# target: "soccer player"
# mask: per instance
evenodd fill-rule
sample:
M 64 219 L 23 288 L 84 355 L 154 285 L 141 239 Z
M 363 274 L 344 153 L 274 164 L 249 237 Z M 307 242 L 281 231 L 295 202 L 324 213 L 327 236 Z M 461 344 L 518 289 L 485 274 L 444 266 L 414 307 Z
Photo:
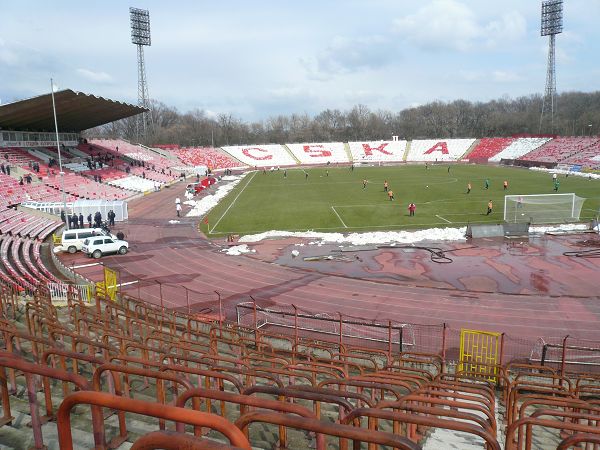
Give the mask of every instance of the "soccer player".
M 484 184 L 485 189 L 488 190 L 490 185 L 489 179 L 487 178 L 486 177 Z
M 308 172 L 305 171 L 305 180 L 307 181 L 308 180 L 308 176 L 309 176 Z
M 384 191 L 387 192 L 388 192 L 388 188 L 389 186 L 387 180 L 385 180 L 384 183 Z
M 487 215 L 491 214 L 493 209 L 493 205 L 492 200 L 489 200 L 487 208 L 487 212 L 486 216 Z
M 467 185 L 467 190 L 466 194 L 469 194 L 471 191 L 472 187 L 470 181 Z
M 363 189 L 366 189 L 367 185 L 367 179 L 363 179 Z
M 394 195 L 392 190 L 389 190 L 388 193 L 389 200 L 392 201 L 394 200 Z
M 411 202 L 408 207 L 409 212 L 409 216 L 413 216 L 415 215 L 416 205 L 412 202 Z
M 507 190 L 508 186 L 508 181 L 506 180 L 504 180 L 503 185 L 503 189 L 506 190 Z
M 560 182 L 557 178 L 554 183 L 554 191 L 557 192 L 558 192 L 560 184 Z

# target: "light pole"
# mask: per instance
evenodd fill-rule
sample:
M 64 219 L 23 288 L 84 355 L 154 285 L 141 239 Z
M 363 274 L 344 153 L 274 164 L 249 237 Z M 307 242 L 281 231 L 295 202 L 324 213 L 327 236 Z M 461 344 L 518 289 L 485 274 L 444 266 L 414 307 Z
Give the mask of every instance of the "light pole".
M 65 220 L 66 228 L 69 229 L 70 227 L 69 221 L 67 219 L 67 214 L 66 193 L 64 187 L 64 174 L 62 165 L 62 161 L 60 143 L 59 136 L 55 103 L 54 92 L 55 86 L 51 77 L 51 92 L 53 112 L 55 128 L 56 138 L 58 157 L 59 166 L 60 186 L 62 194 L 63 202 L 63 208 L 65 215 Z

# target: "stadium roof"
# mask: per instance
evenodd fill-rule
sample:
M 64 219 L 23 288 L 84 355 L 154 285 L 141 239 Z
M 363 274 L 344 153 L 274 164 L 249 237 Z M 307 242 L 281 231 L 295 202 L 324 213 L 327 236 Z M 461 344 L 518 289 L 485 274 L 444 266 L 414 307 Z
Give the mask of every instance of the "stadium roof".
M 148 111 L 145 108 L 130 104 L 116 101 L 67 89 L 55 92 L 55 98 L 58 127 L 60 132 L 78 132 Z M 22 131 L 55 131 L 52 107 L 51 93 L 0 106 L 0 129 Z

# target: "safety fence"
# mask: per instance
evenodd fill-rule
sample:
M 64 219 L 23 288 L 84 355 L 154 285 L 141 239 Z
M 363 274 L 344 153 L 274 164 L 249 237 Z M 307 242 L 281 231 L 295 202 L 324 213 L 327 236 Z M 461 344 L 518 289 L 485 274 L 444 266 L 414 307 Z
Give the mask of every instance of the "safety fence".
M 52 283 L 48 283 L 47 286 L 52 304 L 56 306 L 60 306 L 67 305 L 70 296 L 77 298 L 89 304 L 94 299 L 95 289 L 93 284 L 74 284 Z
M 511 363 L 536 363 L 555 368 L 560 371 L 585 373 L 600 372 L 600 341 L 589 341 L 567 336 L 560 338 L 545 338 L 515 337 L 499 332 L 456 329 L 445 323 L 430 324 L 401 323 L 393 321 L 371 321 L 343 314 L 319 313 L 305 311 L 293 305 L 265 305 L 253 300 L 235 304 L 235 320 L 237 324 L 258 333 L 279 334 L 294 338 L 297 342 L 303 339 L 311 339 L 375 350 L 382 350 L 392 354 L 407 352 L 438 354 L 449 364 L 470 362 L 472 367 Z

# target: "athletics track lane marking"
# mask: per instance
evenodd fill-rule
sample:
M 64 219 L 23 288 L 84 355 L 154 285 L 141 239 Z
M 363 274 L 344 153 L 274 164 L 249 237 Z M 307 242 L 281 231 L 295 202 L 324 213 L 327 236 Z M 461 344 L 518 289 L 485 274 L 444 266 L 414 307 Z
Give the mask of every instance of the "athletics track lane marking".
M 228 212 L 235 203 L 239 197 L 250 183 L 256 174 L 258 172 L 254 172 L 244 187 L 242 188 L 233 201 L 228 207 L 212 228 L 213 229 L 209 231 L 209 234 L 212 234 L 214 230 L 218 225 L 222 219 Z
M 334 207 L 335 206 L 331 206 L 331 208 L 340 221 L 344 227 L 344 228 L 348 228 L 348 227 L 344 222 L 341 217 L 338 213 Z

